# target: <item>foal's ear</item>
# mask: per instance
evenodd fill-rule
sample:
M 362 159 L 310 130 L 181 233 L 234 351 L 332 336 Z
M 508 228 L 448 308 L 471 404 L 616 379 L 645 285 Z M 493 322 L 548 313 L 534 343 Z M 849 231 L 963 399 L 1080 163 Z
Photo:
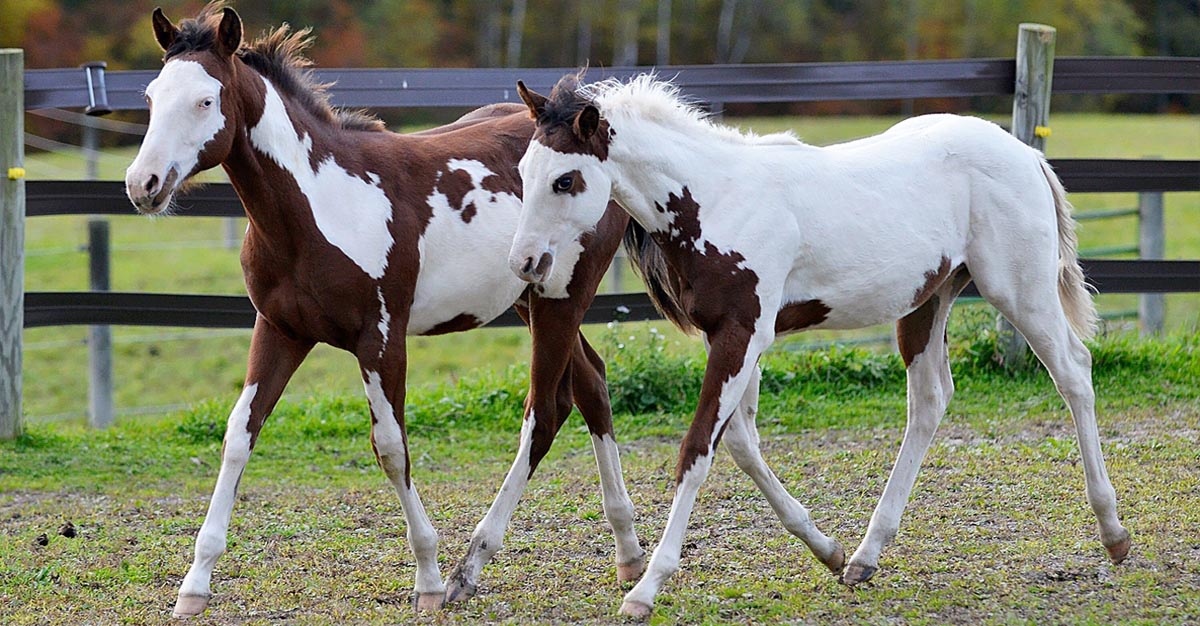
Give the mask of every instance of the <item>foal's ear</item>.
M 527 88 L 523 81 L 517 81 L 517 89 L 521 98 L 528 107 L 530 111 L 530 117 L 535 120 L 539 117 L 546 108 L 547 98 Z
M 152 21 L 154 33 L 156 40 L 165 53 L 174 43 L 179 33 L 179 29 L 167 18 L 160 7 L 154 10 L 152 16 Z
M 222 56 L 232 56 L 240 48 L 242 41 L 242 23 L 236 11 L 229 7 L 224 7 L 222 19 L 218 28 L 216 42 L 216 51 Z
M 598 110 L 594 105 L 588 104 L 576 115 L 573 125 L 573 129 L 576 135 L 580 140 L 585 141 L 589 140 L 595 133 L 598 129 L 599 125 L 600 117 Z

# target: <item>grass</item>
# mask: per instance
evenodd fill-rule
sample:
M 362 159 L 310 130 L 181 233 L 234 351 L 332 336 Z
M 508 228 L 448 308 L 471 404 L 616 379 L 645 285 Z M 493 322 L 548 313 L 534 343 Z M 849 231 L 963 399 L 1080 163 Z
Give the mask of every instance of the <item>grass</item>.
M 1191 529 L 1200 527 L 1200 460 L 1194 442 L 1200 427 L 1200 342 L 1194 337 L 1148 342 L 1109 336 L 1093 346 L 1101 434 L 1125 523 L 1134 534 L 1134 551 L 1125 565 L 1110 566 L 1096 537 L 1069 418 L 1043 370 L 997 371 L 988 360 L 988 332 L 968 324 L 954 327 L 957 390 L 894 544 L 885 551 L 877 578 L 853 592 L 841 587 L 778 522 L 751 482 L 722 454 L 701 494 L 684 547 L 682 568 L 660 595 L 652 623 L 806 622 L 905 623 L 1194 623 L 1200 616 L 1200 544 Z M 415 616 L 407 601 L 414 570 L 398 503 L 370 454 L 362 395 L 321 394 L 283 403 L 268 423 L 244 478 L 226 553 L 216 567 L 213 607 L 196 623 L 610 623 L 626 588 L 615 583 L 611 538 L 604 521 L 587 436 L 577 417 L 563 431 L 515 515 L 505 547 L 482 575 L 480 597 L 443 615 Z M 26 436 L 0 445 L 0 622 L 7 624 L 150 623 L 167 618 L 218 470 L 223 420 L 236 395 L 233 390 L 164 419 L 130 419 L 102 433 L 64 425 L 33 424 Z M 791 492 L 810 507 L 818 524 L 852 550 L 862 533 L 898 447 L 904 411 L 903 371 L 896 356 L 842 348 L 821 352 L 774 352 L 766 358 L 760 421 L 767 457 Z M 464 552 L 470 530 L 486 509 L 515 451 L 526 372 L 514 367 L 415 390 L 407 399 L 415 480 L 442 539 L 440 557 L 444 574 Z M 637 512 L 637 533 L 647 547 L 657 542 L 671 501 L 676 444 L 694 403 L 702 357 L 660 335 L 618 325 L 597 337 L 609 363 L 625 475 Z M 78 530 L 75 539 L 57 534 L 67 520 Z
M 116 327 L 116 402 L 119 410 L 189 404 L 240 387 L 249 340 L 249 332 Z M 121 291 L 208 293 L 244 293 L 237 250 L 223 247 L 225 225 L 220 219 L 149 219 L 132 216 L 111 218 L 113 238 L 112 288 Z M 1053 116 L 1054 134 L 1048 145 L 1051 157 L 1140 157 L 1153 154 L 1168 158 L 1197 158 L 1200 130 L 1196 116 L 1135 116 L 1066 114 Z M 35 421 L 82 422 L 86 406 L 86 327 L 33 328 L 25 332 L 25 413 Z M 450 382 L 479 369 L 494 370 L 510 363 L 528 364 L 529 335 L 522 329 L 501 329 L 410 340 L 410 381 L 414 386 Z M 26 288 L 32 291 L 85 290 L 87 281 L 85 216 L 30 219 L 26 227 Z M 883 117 L 786 117 L 734 119 L 729 121 L 766 133 L 790 128 L 812 144 L 827 144 L 880 132 L 899 119 Z M 289 386 L 288 397 L 298 399 L 318 392 L 357 393 L 362 386 L 351 357 L 328 348 L 317 348 Z M 1167 258 L 1200 258 L 1200 193 L 1176 193 L 1167 195 Z M 27 165 L 31 178 L 82 178 L 84 165 L 77 154 L 30 154 Z M 1135 223 L 1131 218 L 1083 223 L 1080 236 L 1084 247 L 1133 242 Z M 1174 293 L 1167 298 L 1168 326 L 1176 332 L 1193 332 L 1200 324 L 1200 296 Z M 100 178 L 119 179 L 136 151 L 132 148 L 108 151 L 99 163 Z M 1088 194 L 1074 199 L 1081 208 L 1109 208 L 1135 205 L 1135 194 Z M 887 333 L 887 328 L 875 328 L 856 334 L 806 333 L 789 340 L 787 344 Z M 1136 296 L 1101 296 L 1100 307 L 1108 313 L 1136 309 Z M 654 326 L 680 345 L 694 346 L 694 339 L 684 338 L 662 323 Z M 587 329 L 593 338 L 603 331 Z

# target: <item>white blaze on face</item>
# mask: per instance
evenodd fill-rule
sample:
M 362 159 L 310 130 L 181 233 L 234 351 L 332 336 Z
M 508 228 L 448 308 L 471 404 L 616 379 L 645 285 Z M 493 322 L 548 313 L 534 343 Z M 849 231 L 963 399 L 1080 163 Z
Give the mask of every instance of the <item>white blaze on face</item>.
M 373 279 L 381 279 L 387 266 L 389 252 L 394 242 L 389 227 L 392 216 L 392 206 L 382 188 L 378 174 L 368 173 L 369 182 L 351 174 L 337 164 L 332 155 L 320 162 L 314 171 L 310 163 L 312 140 L 310 136 L 299 137 L 281 98 L 271 83 L 265 80 L 266 94 L 264 111 L 260 122 L 249 131 L 252 144 L 291 174 L 310 205 L 317 227 L 327 240 L 341 251 Z
M 169 169 L 174 168 L 180 184 L 196 165 L 204 146 L 224 128 L 226 121 L 221 109 L 222 84 L 195 61 L 175 59 L 166 63 L 159 75 L 147 87 L 145 92 L 151 107 L 151 116 L 148 129 L 136 158 L 127 171 L 126 182 L 130 197 L 135 203 L 147 196 L 156 196 L 156 190 L 147 190 L 147 184 L 154 175 L 160 182 L 167 180 Z
M 539 259 L 544 252 L 550 252 L 555 258 L 555 267 L 560 267 L 560 261 L 570 261 L 562 257 L 579 245 L 578 240 L 583 234 L 593 231 L 605 213 L 611 192 L 611 182 L 599 160 L 592 155 L 560 153 L 536 141 L 532 141 L 520 162 L 519 169 L 522 178 L 524 207 L 519 225 L 511 247 L 509 259 L 514 271 L 523 264 L 526 258 Z M 553 192 L 553 184 L 560 176 L 573 171 L 578 171 L 587 190 L 575 195 Z M 552 270 L 551 278 L 558 273 Z

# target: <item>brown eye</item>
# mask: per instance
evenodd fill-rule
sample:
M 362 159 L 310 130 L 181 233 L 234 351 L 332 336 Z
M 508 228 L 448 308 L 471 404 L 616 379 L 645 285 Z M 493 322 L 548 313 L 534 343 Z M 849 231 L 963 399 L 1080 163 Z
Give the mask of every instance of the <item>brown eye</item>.
M 572 175 L 569 174 L 561 176 L 555 180 L 552 186 L 554 193 L 564 193 L 568 191 L 572 188 L 574 180 Z

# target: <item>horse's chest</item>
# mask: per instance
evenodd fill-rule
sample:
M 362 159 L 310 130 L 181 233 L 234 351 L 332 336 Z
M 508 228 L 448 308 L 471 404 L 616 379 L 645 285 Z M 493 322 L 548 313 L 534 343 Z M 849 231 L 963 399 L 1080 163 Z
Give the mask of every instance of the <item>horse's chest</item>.
M 252 236 L 248 237 L 243 253 L 243 270 L 248 294 L 260 315 L 292 336 L 348 349 L 356 345 L 365 312 L 361 304 L 369 293 L 367 281 L 340 267 L 338 263 L 314 254 L 306 254 L 288 258 L 271 254 L 257 245 Z

